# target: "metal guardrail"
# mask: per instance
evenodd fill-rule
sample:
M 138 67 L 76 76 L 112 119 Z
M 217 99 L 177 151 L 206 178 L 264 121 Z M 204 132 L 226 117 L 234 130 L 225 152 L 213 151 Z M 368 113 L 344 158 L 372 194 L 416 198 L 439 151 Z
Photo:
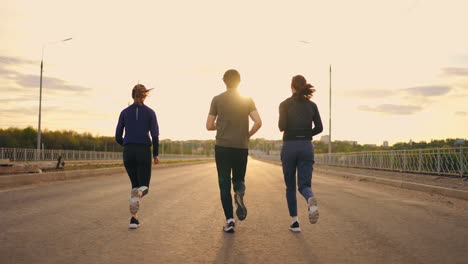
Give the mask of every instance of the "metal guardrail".
M 43 150 L 32 149 L 10 148 L 0 148 L 0 159 L 8 159 L 12 161 L 40 161 L 57 160 L 61 155 L 64 160 L 123 160 L 122 152 L 105 152 L 89 151 L 67 150 L 55 150 L 51 149 Z M 178 159 L 197 158 L 208 157 L 205 155 L 192 155 L 170 154 L 162 154 L 159 158 L 170 159 Z
M 361 168 L 377 169 L 395 171 L 442 175 L 450 175 L 463 177 L 468 175 L 468 147 L 458 147 L 456 148 L 417 149 L 411 150 L 396 150 L 384 151 L 362 152 L 343 153 L 321 154 L 315 154 L 315 160 L 316 164 L 320 164 L 337 166 Z M 279 155 L 256 155 L 260 158 L 275 160 L 280 160 Z

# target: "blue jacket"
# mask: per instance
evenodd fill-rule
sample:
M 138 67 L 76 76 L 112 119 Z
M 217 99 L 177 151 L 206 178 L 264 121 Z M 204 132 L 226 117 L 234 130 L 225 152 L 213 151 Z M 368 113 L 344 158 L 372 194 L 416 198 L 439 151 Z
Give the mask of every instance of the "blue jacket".
M 150 146 L 153 145 L 153 156 L 158 156 L 159 138 L 159 128 L 155 112 L 152 109 L 145 105 L 132 104 L 121 112 L 119 118 L 115 134 L 115 139 L 120 145 L 135 144 L 142 144 Z M 152 142 L 148 135 L 151 134 Z M 123 137 L 124 128 L 125 130 L 125 136 Z

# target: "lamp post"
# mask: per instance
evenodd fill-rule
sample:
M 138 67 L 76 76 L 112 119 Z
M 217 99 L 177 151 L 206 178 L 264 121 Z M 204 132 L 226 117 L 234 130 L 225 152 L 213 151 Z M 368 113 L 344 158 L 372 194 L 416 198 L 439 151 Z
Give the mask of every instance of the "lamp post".
M 67 39 L 51 42 L 44 44 L 42 47 L 41 63 L 40 68 L 40 86 L 39 105 L 38 123 L 38 127 L 37 146 L 37 150 L 40 154 L 41 144 L 41 115 L 42 95 L 42 88 L 43 66 L 44 50 L 47 45 L 54 44 L 66 41 L 72 40 L 72 38 L 67 38 Z
M 332 152 L 332 139 L 331 122 L 332 98 L 331 81 L 331 76 L 332 72 L 331 65 L 330 63 L 329 70 L 329 131 L 328 154 L 331 154 Z M 302 40 L 300 40 L 301 43 L 308 45 L 310 44 L 310 42 Z
M 328 153 L 331 154 L 332 152 L 332 138 L 331 121 L 332 100 L 331 87 L 331 80 L 332 82 L 331 76 L 332 72 L 331 65 L 330 63 L 329 74 L 329 136 Z

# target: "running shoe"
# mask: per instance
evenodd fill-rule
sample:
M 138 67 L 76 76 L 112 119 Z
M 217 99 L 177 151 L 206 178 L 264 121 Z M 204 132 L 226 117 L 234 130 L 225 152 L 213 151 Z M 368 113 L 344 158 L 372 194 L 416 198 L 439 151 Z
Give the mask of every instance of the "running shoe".
M 236 205 L 237 207 L 236 213 L 239 220 L 241 220 L 241 221 L 245 219 L 247 215 L 247 209 L 245 206 L 243 199 L 244 194 L 235 193 L 235 197 L 234 195 Z
M 311 197 L 313 198 L 310 198 L 308 204 L 309 216 L 309 220 L 311 224 L 313 224 L 317 223 L 319 217 L 319 213 L 317 203 L 317 201 L 315 197 Z
M 146 186 L 142 186 L 138 188 L 138 189 L 140 193 L 140 198 L 144 197 L 148 192 L 149 188 Z
M 234 228 L 235 226 L 235 222 L 233 221 L 229 221 L 225 223 L 227 224 L 223 227 L 223 231 L 229 233 L 233 233 L 235 232 Z
M 130 229 L 137 229 L 140 225 L 139 221 L 136 218 L 132 217 L 130 221 L 129 228 Z
M 290 230 L 293 232 L 300 232 L 301 230 L 298 222 L 296 221 L 289 227 L 289 231 Z
M 139 208 L 140 198 L 139 190 L 136 188 L 135 188 L 131 190 L 131 196 L 129 202 L 130 213 L 133 215 L 134 215 L 138 212 Z

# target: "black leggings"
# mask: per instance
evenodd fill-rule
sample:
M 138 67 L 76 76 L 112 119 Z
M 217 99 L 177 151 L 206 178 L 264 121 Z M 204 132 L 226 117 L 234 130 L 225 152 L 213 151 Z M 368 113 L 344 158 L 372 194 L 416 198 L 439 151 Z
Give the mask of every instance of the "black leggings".
M 141 144 L 128 144 L 124 146 L 123 157 L 124 165 L 130 179 L 133 188 L 137 188 L 143 186 L 149 187 L 151 176 L 151 165 L 152 159 L 150 146 L 145 145 Z

